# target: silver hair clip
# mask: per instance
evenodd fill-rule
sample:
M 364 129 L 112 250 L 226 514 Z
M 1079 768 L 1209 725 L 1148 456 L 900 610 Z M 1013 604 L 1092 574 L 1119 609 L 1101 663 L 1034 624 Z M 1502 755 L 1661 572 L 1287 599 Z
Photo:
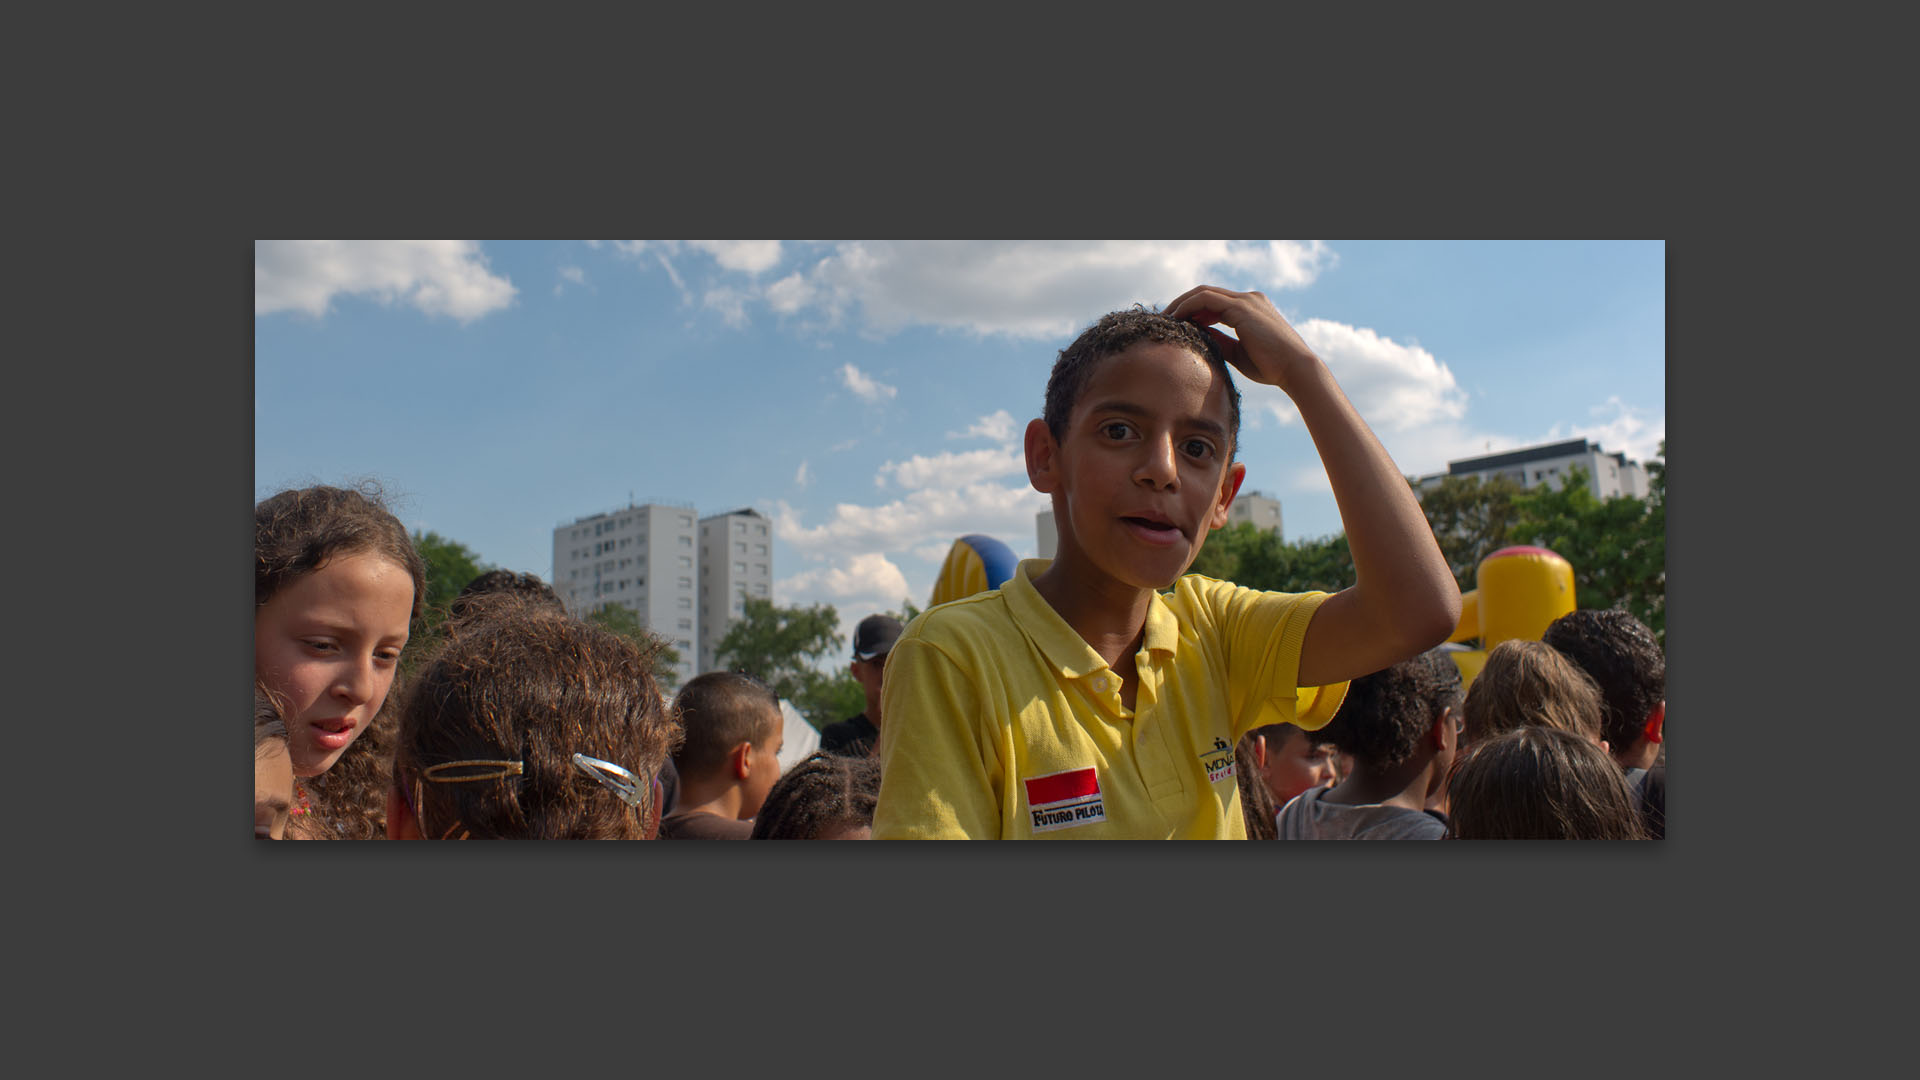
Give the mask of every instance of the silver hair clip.
M 571 760 L 574 765 L 632 807 L 643 810 L 648 800 L 648 785 L 632 772 L 617 764 L 575 752 Z

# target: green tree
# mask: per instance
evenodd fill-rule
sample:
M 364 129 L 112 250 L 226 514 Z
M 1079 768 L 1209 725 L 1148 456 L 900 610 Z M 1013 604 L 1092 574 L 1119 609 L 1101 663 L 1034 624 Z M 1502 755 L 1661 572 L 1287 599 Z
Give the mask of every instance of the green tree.
M 435 533 L 416 530 L 410 537 L 425 566 L 426 592 L 421 623 L 404 651 L 401 668 L 403 678 L 417 669 L 421 661 L 434 652 L 444 635 L 443 629 L 451 602 L 470 581 L 495 567 L 481 560 L 480 556 L 466 545 Z
M 1262 529 L 1247 521 L 1213 532 L 1189 571 L 1248 587 L 1273 591 L 1337 591 L 1352 584 L 1355 577 L 1349 548 L 1344 534 L 1286 542 L 1270 530 Z
M 1514 497 L 1515 518 L 1508 533 L 1512 542 L 1546 547 L 1569 561 L 1574 571 L 1577 607 L 1594 609 L 1621 608 L 1637 616 L 1664 642 L 1665 537 L 1664 532 L 1664 466 L 1661 467 L 1656 497 L 1613 496 L 1603 500 L 1593 494 L 1586 469 L 1574 467 L 1559 486 L 1542 485 Z
M 839 651 L 845 639 L 837 632 L 839 618 L 834 606 L 779 607 L 767 599 L 743 596 L 742 614 L 734 620 L 714 651 L 722 667 L 754 676 L 788 701 L 817 729 L 864 708 L 864 696 L 848 672 L 832 677 L 819 670 L 816 663 Z
M 680 661 L 680 654 L 665 639 L 649 630 L 633 608 L 619 603 L 608 603 L 590 612 L 586 617 L 586 621 L 633 641 L 650 654 L 652 675 L 664 693 L 672 694 L 677 688 L 677 675 L 675 667 Z
M 1513 501 L 1524 489 L 1508 475 L 1498 474 L 1486 479 L 1476 476 L 1445 476 L 1435 488 L 1416 493 L 1441 550 L 1462 592 L 1475 588 L 1475 579 L 1479 563 L 1493 552 L 1508 545 L 1517 511 Z

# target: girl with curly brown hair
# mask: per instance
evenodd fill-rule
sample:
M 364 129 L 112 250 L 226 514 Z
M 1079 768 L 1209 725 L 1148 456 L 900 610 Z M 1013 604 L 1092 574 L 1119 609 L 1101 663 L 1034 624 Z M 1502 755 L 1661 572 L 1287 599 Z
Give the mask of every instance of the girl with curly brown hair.
M 375 838 L 384 832 L 380 814 L 388 771 L 381 720 L 403 649 L 423 609 L 426 570 L 403 525 L 383 504 L 376 486 L 356 489 L 321 486 L 282 491 L 255 505 L 255 678 L 281 707 L 299 800 L 306 805 L 287 832 L 294 838 Z
M 652 655 L 633 641 L 544 606 L 503 594 L 448 625 L 447 641 L 412 678 L 400 709 L 385 823 L 391 839 L 652 839 L 657 833 L 661 807 L 659 771 L 683 732 L 652 677 Z

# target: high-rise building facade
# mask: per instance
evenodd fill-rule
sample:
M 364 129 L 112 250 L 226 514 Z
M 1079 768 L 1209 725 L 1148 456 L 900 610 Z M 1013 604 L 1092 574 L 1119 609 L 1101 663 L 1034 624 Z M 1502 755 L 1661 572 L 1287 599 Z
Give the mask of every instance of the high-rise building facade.
M 715 651 L 733 621 L 742 616 L 744 597 L 771 600 L 771 538 L 768 518 L 753 509 L 744 508 L 699 519 L 698 594 L 700 632 L 697 662 L 701 673 L 721 667 Z
M 641 622 L 679 652 L 675 673 L 682 685 L 696 674 L 698 630 L 696 611 L 697 587 L 696 513 L 693 506 L 655 502 L 587 516 L 554 528 L 552 584 L 572 614 L 582 616 L 614 602 L 635 610 Z
M 1599 445 L 1583 438 L 1522 448 L 1517 450 L 1451 461 L 1446 472 L 1419 477 L 1416 481 L 1417 489 L 1423 492 L 1437 486 L 1447 476 L 1477 476 L 1484 480 L 1502 474 L 1525 488 L 1548 484 L 1558 485 L 1574 466 L 1583 467 L 1588 473 L 1590 490 L 1601 500 L 1622 494 L 1644 499 L 1650 491 L 1646 471 L 1640 463 L 1631 461 L 1621 452 L 1604 452 Z

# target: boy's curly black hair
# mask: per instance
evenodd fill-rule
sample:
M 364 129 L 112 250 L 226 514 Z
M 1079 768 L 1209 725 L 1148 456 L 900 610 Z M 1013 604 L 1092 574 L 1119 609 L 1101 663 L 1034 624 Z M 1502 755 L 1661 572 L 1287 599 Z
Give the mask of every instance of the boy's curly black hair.
M 1188 348 L 1215 368 L 1226 382 L 1228 402 L 1229 464 L 1237 452 L 1241 399 L 1228 365 L 1213 345 L 1206 332 L 1195 323 L 1175 319 L 1137 304 L 1132 308 L 1104 315 L 1058 354 L 1046 386 L 1043 418 L 1056 442 L 1064 441 L 1071 413 L 1098 363 L 1140 342 L 1172 344 Z
M 1599 687 L 1603 699 L 1602 736 L 1617 750 L 1624 751 L 1639 738 L 1650 713 L 1665 697 L 1665 655 L 1648 627 L 1627 611 L 1582 609 L 1563 616 L 1551 623 L 1541 639 L 1583 670 Z
M 1330 742 L 1370 768 L 1387 769 L 1409 760 L 1441 711 L 1451 707 L 1458 716 L 1464 695 L 1458 666 L 1441 650 L 1433 649 L 1380 671 L 1351 680 L 1345 699 L 1331 721 L 1314 736 L 1319 741 Z

